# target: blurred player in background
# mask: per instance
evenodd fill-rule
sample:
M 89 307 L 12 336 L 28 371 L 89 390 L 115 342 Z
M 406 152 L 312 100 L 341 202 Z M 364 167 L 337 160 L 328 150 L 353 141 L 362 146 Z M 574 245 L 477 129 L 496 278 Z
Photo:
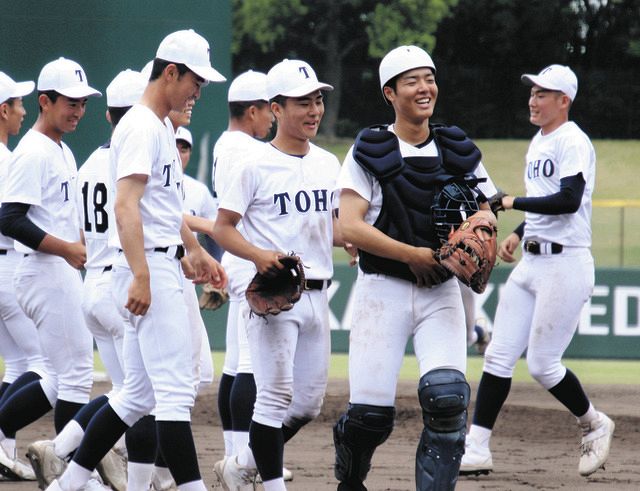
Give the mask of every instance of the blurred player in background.
M 576 375 L 562 364 L 562 357 L 577 328 L 582 308 L 591 295 L 594 284 L 594 264 L 591 252 L 591 200 L 595 179 L 596 154 L 589 138 L 569 117 L 569 110 L 577 94 L 578 82 L 575 73 L 567 66 L 551 65 L 537 74 L 524 74 L 521 81 L 531 87 L 529 99 L 530 122 L 540 128 L 531 141 L 526 157 L 525 175 L 526 197 L 503 196 L 498 208 L 525 210 L 525 221 L 499 245 L 498 255 L 507 262 L 514 262 L 513 254 L 523 239 L 523 257 L 511 273 L 501 293 L 494 322 L 493 338 L 486 353 L 472 424 L 467 439 L 467 449 L 462 462 L 461 473 L 487 473 L 494 468 L 489 446 L 494 424 L 510 390 L 514 366 L 525 351 L 529 373 L 575 416 L 582 431 L 579 473 L 584 476 L 590 475 L 603 466 L 607 459 L 615 425 L 605 414 L 596 410 L 585 393 Z

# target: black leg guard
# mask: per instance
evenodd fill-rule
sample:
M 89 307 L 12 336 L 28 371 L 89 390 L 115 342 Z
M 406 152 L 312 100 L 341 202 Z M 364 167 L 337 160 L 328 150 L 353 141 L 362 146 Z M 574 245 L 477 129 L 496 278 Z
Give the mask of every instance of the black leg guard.
M 347 412 L 342 415 L 334 427 L 334 443 L 336 452 L 335 473 L 336 478 L 342 483 L 340 489 L 366 490 L 362 484 L 371 466 L 371 459 L 376 447 L 383 443 L 392 432 L 395 413 L 394 407 L 386 407 L 358 404 L 349 404 Z
M 470 398 L 470 390 L 463 373 L 453 369 L 438 369 L 427 372 L 420 380 L 418 394 L 423 413 L 424 427 L 416 455 L 416 491 L 449 491 L 455 489 L 462 456 L 464 452 L 468 403 Z

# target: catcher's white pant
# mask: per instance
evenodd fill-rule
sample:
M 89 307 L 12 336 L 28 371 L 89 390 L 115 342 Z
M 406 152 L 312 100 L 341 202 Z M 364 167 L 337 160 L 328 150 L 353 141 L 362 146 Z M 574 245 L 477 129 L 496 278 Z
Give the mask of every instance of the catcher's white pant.
M 126 369 L 124 386 L 120 392 L 109 401 L 117 415 L 128 425 L 132 425 L 141 417 L 154 411 L 157 420 L 170 421 L 190 421 L 190 413 L 195 401 L 192 338 L 183 291 L 184 277 L 179 261 L 174 258 L 175 247 L 170 247 L 167 253 L 147 251 L 146 256 L 151 277 L 151 304 L 145 316 L 135 316 L 125 309 L 132 275 L 123 253 L 117 255 L 112 274 L 113 292 L 116 304 L 125 320 L 125 331 L 123 351 Z
M 6 254 L 0 255 L 0 354 L 4 357 L 5 369 L 3 381 L 11 383 L 26 371 L 32 371 L 44 377 L 47 371 L 51 371 L 51 367 L 47 368 L 47 363 L 41 348 L 36 328 L 32 320 L 27 317 L 17 301 L 13 281 L 16 268 L 23 255 L 14 250 L 7 250 Z
M 563 378 L 567 369 L 562 365 L 561 358 L 577 328 L 581 310 L 591 295 L 594 285 L 594 263 L 590 251 L 585 248 L 566 248 L 562 253 L 551 255 L 534 255 L 524 252 L 521 260 L 511 273 L 505 286 L 501 292 L 494 323 L 492 340 L 485 354 L 483 370 L 498 377 L 511 378 L 517 361 L 526 349 L 529 373 L 546 389 L 556 386 Z
M 408 339 L 413 335 L 413 344 L 419 367 L 420 376 L 435 368 L 451 368 L 466 373 L 466 329 L 461 295 L 457 280 L 453 279 L 431 288 L 419 288 L 411 282 L 384 275 L 366 274 L 359 270 L 355 288 L 350 335 L 349 358 L 350 403 L 382 406 L 394 406 L 397 383 Z
M 14 280 L 17 301 L 26 314 L 35 323 L 43 352 L 55 371 L 54 378 L 44 377 L 40 382 L 50 403 L 54 405 L 57 398 L 62 400 L 84 404 L 89 401 L 93 378 L 93 339 L 86 326 L 81 306 L 83 285 L 80 272 L 74 269 L 62 258 L 48 254 L 32 253 L 22 258 L 16 269 Z
M 192 354 L 192 360 L 194 372 L 194 379 L 196 394 L 199 388 L 212 383 L 214 376 L 213 364 L 207 331 L 200 312 L 197 293 L 195 285 L 189 280 L 185 280 L 183 289 L 184 299 L 187 309 L 189 326 L 191 330 Z
M 292 310 L 264 318 L 255 315 L 246 319 L 247 331 L 257 391 L 253 420 L 261 424 L 278 428 L 291 419 L 311 420 L 319 414 L 326 389 L 330 351 L 329 309 L 326 289 L 305 291 Z
M 106 370 L 112 380 L 112 389 L 107 396 L 111 397 L 121 389 L 124 381 L 124 362 L 123 355 L 124 321 L 115 303 L 112 292 L 111 271 L 105 271 L 101 268 L 91 268 L 86 271 L 84 282 L 84 291 L 82 309 L 88 329 L 93 335 L 101 358 Z

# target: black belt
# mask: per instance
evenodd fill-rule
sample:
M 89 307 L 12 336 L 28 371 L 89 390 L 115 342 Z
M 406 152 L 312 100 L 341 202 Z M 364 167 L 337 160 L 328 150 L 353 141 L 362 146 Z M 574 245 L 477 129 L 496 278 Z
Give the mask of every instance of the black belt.
M 304 281 L 303 286 L 303 290 L 322 290 L 326 286 L 327 288 L 331 285 L 332 281 L 331 279 L 328 280 L 310 279 Z
M 524 250 L 529 253 L 536 255 L 543 254 L 560 254 L 563 250 L 563 245 L 554 242 L 548 243 L 541 243 L 534 241 L 528 240 L 524 242 Z M 550 246 L 550 253 L 548 247 L 548 246 Z
M 105 272 L 111 271 L 113 267 L 112 265 L 109 265 L 104 267 L 102 272 L 104 273 Z
M 0 255 L 6 255 L 8 254 L 8 250 L 4 249 L 0 249 Z
M 176 247 L 176 252 L 174 257 L 177 259 L 180 259 L 185 256 L 185 250 L 183 245 L 180 245 Z M 159 252 L 166 253 L 169 251 L 170 247 L 155 247 L 157 248 L 153 248 L 154 252 Z

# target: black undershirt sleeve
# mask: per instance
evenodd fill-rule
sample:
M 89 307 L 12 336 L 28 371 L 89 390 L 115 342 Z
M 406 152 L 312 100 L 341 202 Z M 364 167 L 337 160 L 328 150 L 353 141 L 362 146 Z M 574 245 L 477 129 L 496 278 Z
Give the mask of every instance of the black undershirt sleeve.
M 525 226 L 526 222 L 524 220 L 519 226 L 515 228 L 513 232 L 518 235 L 519 238 L 522 239 L 524 235 Z
M 548 215 L 557 215 L 570 213 L 574 213 L 579 209 L 585 186 L 585 182 L 581 172 L 576 175 L 565 177 L 560 180 L 560 191 L 551 195 L 540 197 L 518 197 L 514 199 L 513 208 L 518 210 Z
M 18 203 L 3 203 L 0 209 L 0 232 L 6 236 L 10 237 L 35 250 L 37 250 L 40 244 L 46 235 L 46 232 L 33 223 L 26 215 L 30 207 L 30 204 Z

